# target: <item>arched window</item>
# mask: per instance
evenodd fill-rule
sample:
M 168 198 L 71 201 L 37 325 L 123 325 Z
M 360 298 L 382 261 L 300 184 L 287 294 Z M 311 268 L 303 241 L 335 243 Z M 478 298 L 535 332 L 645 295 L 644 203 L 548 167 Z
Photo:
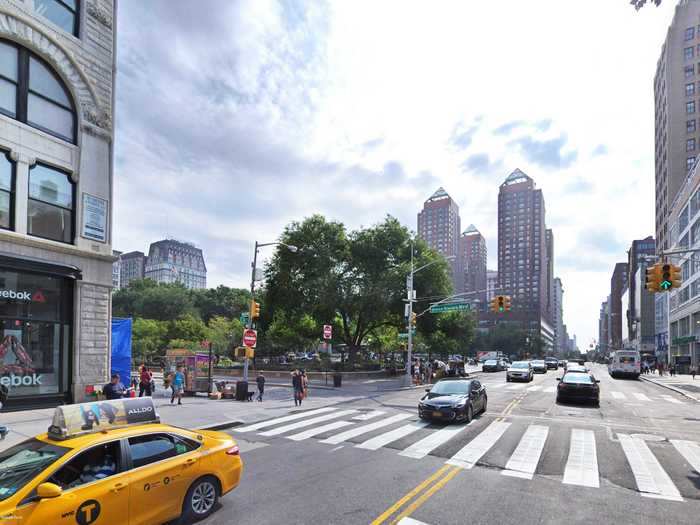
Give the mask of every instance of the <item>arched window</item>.
M 76 122 L 75 107 L 68 91 L 59 78 L 44 61 L 26 49 L 5 41 L 0 41 L 0 112 L 10 117 L 74 144 L 76 136 Z

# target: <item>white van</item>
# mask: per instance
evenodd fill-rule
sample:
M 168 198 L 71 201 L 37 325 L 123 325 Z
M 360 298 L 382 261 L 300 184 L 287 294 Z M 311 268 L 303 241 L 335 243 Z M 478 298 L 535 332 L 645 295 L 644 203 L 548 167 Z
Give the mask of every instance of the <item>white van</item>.
M 629 377 L 638 378 L 641 371 L 641 359 L 639 351 L 631 349 L 627 349 L 625 350 L 619 350 L 611 353 L 608 368 L 609 375 L 614 378 L 623 377 Z

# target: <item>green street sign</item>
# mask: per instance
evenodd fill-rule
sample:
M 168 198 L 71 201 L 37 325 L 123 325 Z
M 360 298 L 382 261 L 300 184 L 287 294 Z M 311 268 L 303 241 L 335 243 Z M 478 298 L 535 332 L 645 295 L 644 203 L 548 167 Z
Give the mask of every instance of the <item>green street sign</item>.
M 248 312 L 244 312 L 240 314 L 240 321 L 242 324 L 246 324 L 248 322 L 249 318 L 249 314 Z
M 399 333 L 398 336 L 399 339 L 408 339 L 408 333 Z M 414 336 L 416 335 L 416 331 L 414 328 L 412 331 L 412 335 Z
M 430 313 L 438 313 L 456 311 L 468 311 L 471 309 L 471 305 L 468 303 L 453 303 L 451 304 L 447 303 L 443 304 L 434 305 L 430 307 Z

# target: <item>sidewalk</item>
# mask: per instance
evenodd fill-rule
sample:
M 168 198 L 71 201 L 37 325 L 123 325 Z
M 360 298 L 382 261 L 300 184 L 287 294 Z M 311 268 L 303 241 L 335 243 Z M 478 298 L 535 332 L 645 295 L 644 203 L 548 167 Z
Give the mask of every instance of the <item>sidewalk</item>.
M 679 375 L 671 376 L 667 374 L 662 376 L 651 374 L 641 374 L 638 379 L 655 384 L 659 386 L 676 392 L 694 401 L 700 402 L 700 374 L 695 381 L 691 375 Z
M 230 400 L 210 400 L 203 396 L 184 397 L 182 406 L 170 403 L 170 392 L 158 387 L 153 397 L 162 422 L 186 428 L 233 426 L 248 422 L 284 415 L 295 409 L 291 388 L 268 386 L 265 390 L 264 402 L 241 402 Z M 32 436 L 46 432 L 52 420 L 54 408 L 0 413 L 0 423 L 9 427 L 10 431 L 5 440 L 0 442 L 0 451 Z M 316 388 L 311 386 L 308 398 L 303 401 L 302 410 L 319 408 L 335 404 L 353 401 L 377 393 L 374 391 L 361 393 L 356 388 L 345 388 L 329 390 Z

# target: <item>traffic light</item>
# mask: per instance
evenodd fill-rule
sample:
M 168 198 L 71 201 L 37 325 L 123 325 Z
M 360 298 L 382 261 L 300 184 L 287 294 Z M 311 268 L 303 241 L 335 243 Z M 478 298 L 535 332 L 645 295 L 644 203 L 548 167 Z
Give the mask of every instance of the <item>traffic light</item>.
M 250 315 L 251 319 L 256 319 L 260 317 L 260 304 L 254 301 L 251 301 L 250 311 Z
M 645 289 L 652 293 L 655 293 L 661 291 L 660 286 L 662 275 L 661 269 L 661 265 L 657 264 L 646 268 L 645 277 Z
M 668 291 L 674 288 L 680 287 L 681 283 L 681 268 L 672 264 L 664 263 L 661 268 L 661 280 L 659 285 L 660 291 Z
M 508 312 L 510 311 L 512 307 L 512 303 L 511 298 L 510 296 L 504 296 L 504 307 L 506 312 Z
M 417 323 L 417 315 L 414 311 L 413 313 L 412 311 L 410 321 L 410 325 L 413 327 L 415 327 Z
M 511 305 L 509 296 L 498 295 L 494 297 L 491 301 L 490 306 L 490 311 L 497 313 L 502 313 L 510 310 Z

